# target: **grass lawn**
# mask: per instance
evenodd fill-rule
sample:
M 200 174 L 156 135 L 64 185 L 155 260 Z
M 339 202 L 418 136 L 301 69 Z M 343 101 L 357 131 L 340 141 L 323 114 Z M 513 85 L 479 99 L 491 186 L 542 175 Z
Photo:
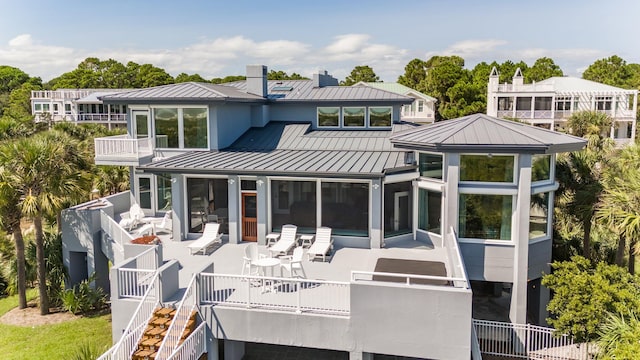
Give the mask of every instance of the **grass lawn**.
M 64 323 L 27 327 L 0 324 L 0 356 L 3 360 L 34 359 L 70 359 L 83 344 L 89 344 L 105 351 L 111 344 L 111 329 L 110 314 L 100 316 L 79 318 Z M 0 299 L 0 316 L 18 305 L 18 301 L 16 296 Z M 34 299 L 37 292 L 32 290 L 27 296 Z

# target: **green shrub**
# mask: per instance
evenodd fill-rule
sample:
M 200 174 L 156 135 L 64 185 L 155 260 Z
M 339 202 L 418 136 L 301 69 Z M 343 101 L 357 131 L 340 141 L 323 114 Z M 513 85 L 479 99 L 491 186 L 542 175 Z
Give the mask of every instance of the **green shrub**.
M 102 352 L 94 343 L 84 342 L 79 346 L 72 356 L 70 360 L 93 360 L 97 358 L 102 355 Z
M 93 288 L 89 285 L 95 278 L 95 272 L 87 279 L 76 285 L 71 289 L 65 290 L 60 297 L 62 301 L 62 306 L 68 311 L 75 314 L 84 314 L 93 311 L 102 309 L 106 303 L 106 296 L 101 288 Z

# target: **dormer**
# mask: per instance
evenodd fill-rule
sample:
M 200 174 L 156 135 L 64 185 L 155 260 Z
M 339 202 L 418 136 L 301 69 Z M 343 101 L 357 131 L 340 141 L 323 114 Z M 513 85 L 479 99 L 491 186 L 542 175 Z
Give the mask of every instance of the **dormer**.
M 524 78 L 522 72 L 520 68 L 517 68 L 513 77 L 512 82 L 514 88 L 520 86 L 522 86 L 524 83 Z

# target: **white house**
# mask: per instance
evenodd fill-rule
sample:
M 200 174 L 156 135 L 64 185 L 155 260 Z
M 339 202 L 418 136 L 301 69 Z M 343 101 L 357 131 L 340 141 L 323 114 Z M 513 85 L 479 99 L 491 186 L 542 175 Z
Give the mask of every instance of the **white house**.
M 400 119 L 403 121 L 424 124 L 432 123 L 435 121 L 436 99 L 430 96 L 398 83 L 376 82 L 360 82 L 352 86 L 367 86 L 383 90 L 410 97 L 414 99 L 413 103 L 403 105 L 401 112 Z
M 495 66 L 491 72 L 488 85 L 487 108 L 487 114 L 501 118 L 515 118 L 533 125 L 552 130 L 565 131 L 567 120 L 573 113 L 586 110 L 604 112 L 612 118 L 614 125 L 611 130 L 611 137 L 619 144 L 623 144 L 633 141 L 636 131 L 636 123 L 638 90 L 629 90 L 574 77 L 555 77 L 525 85 L 521 69 L 516 70 L 511 84 L 499 84 L 499 74 Z

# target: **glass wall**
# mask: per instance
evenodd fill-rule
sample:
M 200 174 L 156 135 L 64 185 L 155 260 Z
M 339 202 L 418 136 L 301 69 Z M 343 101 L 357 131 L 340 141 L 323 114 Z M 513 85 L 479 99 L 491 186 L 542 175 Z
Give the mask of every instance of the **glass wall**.
M 369 107 L 369 127 L 390 127 L 392 122 L 392 107 Z
M 461 194 L 460 194 L 459 203 L 459 237 L 464 238 L 488 239 L 511 240 L 511 222 L 513 210 L 512 205 L 513 199 L 512 195 Z
M 316 181 L 308 181 L 273 180 L 271 183 L 271 199 L 272 231 L 277 232 L 281 230 L 282 225 L 289 224 L 295 224 L 298 228 L 298 232 L 305 233 L 315 233 L 317 225 Z
M 542 237 L 548 235 L 548 214 L 550 193 L 533 194 L 531 197 L 530 218 L 529 227 L 529 237 L 530 239 Z
M 332 227 L 332 233 L 336 235 L 353 236 L 368 236 L 369 214 L 369 185 L 364 183 L 322 182 L 321 185 L 321 192 L 322 226 Z
M 443 156 L 439 154 L 419 153 L 419 171 L 421 176 L 424 177 L 436 179 L 443 179 Z
M 419 188 L 418 191 L 418 228 L 422 230 L 438 234 L 441 234 L 441 224 L 442 202 L 442 193 L 436 191 Z
M 184 139 L 184 148 L 207 148 L 208 146 L 207 139 L 208 141 L 207 130 L 207 108 L 183 108 L 183 115 Z
M 160 211 L 166 211 L 171 210 L 172 203 L 171 198 L 172 198 L 171 187 L 171 174 L 156 174 L 157 196 L 157 209 Z
M 412 229 L 412 198 L 412 182 L 403 182 L 399 183 L 384 184 L 384 233 L 385 237 L 411 233 Z
M 551 155 L 532 155 L 532 182 L 550 180 L 551 175 L 550 171 L 551 165 Z
M 460 155 L 460 181 L 495 182 L 513 183 L 514 179 L 514 156 L 494 155 Z
M 365 127 L 365 107 L 343 107 L 343 121 L 345 127 Z
M 187 185 L 188 225 L 190 233 L 202 232 L 204 223 L 211 222 L 216 222 L 220 223 L 220 233 L 228 233 L 228 186 L 227 179 L 187 178 Z
M 178 108 L 156 108 L 154 111 L 155 133 L 156 139 L 156 147 L 161 148 L 179 148 Z
M 318 127 L 336 127 L 340 126 L 340 107 L 318 107 L 317 109 L 318 123 Z

